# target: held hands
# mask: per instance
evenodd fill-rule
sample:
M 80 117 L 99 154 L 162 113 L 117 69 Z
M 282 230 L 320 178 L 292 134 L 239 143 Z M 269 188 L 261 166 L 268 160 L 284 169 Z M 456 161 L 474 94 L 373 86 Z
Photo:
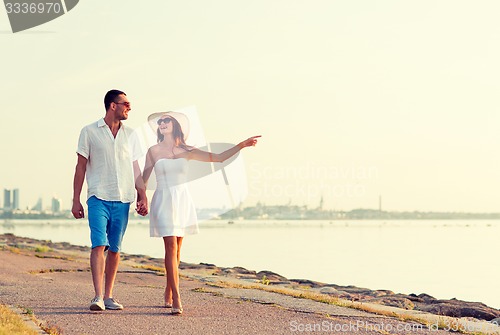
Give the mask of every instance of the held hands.
M 148 213 L 148 203 L 147 198 L 144 191 L 144 194 L 138 193 L 138 196 L 136 204 L 136 210 L 138 214 L 142 216 L 146 216 Z
M 148 208 L 147 201 L 139 200 L 138 202 L 137 200 L 137 205 L 136 210 L 138 214 L 142 216 L 146 216 L 148 213 Z
M 255 146 L 257 143 L 257 138 L 259 138 L 262 136 L 260 135 L 256 136 L 254 136 L 247 139 L 239 143 L 240 148 L 242 149 L 246 147 L 253 146 Z

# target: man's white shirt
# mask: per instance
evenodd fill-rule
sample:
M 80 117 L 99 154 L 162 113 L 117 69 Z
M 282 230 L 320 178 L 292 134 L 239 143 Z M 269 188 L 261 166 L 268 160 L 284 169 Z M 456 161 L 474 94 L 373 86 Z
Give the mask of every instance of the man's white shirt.
M 135 198 L 135 183 L 133 166 L 133 162 L 142 157 L 143 153 L 137 136 L 133 129 L 127 127 L 122 124 L 114 138 L 109 127 L 102 118 L 98 121 L 84 127 L 81 131 L 78 143 L 77 153 L 81 155 L 87 159 L 86 175 L 88 188 L 87 199 L 93 196 L 106 201 L 118 201 L 126 203 L 134 202 Z

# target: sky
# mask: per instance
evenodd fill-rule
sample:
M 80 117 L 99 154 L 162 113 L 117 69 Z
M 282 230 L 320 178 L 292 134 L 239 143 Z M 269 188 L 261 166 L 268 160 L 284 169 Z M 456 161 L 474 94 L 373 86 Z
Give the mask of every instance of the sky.
M 453 0 L 413 1 L 254 0 L 116 1 L 81 0 L 70 12 L 50 22 L 23 32 L 12 34 L 5 9 L 0 11 L 1 78 L 0 83 L 0 139 L 2 154 L 0 188 L 19 188 L 22 208 L 33 206 L 41 196 L 47 206 L 52 196 L 61 198 L 66 209 L 70 206 L 78 136 L 82 127 L 104 116 L 103 97 L 108 89 L 117 88 L 126 92 L 133 106 L 126 124 L 139 128 L 152 112 L 195 106 L 207 141 L 237 143 L 253 135 L 262 135 L 258 145 L 242 152 L 249 193 L 242 206 L 292 204 L 316 208 L 323 197 L 323 208 L 338 210 L 379 207 L 379 196 L 384 210 L 411 211 L 500 212 L 497 189 L 500 185 L 499 131 L 500 47 L 499 3 L 495 1 L 470 2 Z

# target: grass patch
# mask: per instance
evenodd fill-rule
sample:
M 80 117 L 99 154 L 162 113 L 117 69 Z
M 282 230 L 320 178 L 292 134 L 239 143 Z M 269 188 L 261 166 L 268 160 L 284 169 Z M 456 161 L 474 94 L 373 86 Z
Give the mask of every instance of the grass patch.
M 33 310 L 29 308 L 25 308 L 25 312 L 22 314 L 25 314 L 32 317 L 34 316 L 34 314 Z
M 14 312 L 5 305 L 0 305 L 0 335 L 9 335 L 13 334 L 30 335 L 36 335 L 39 333 L 34 330 L 28 326 L 26 324 L 24 320 L 18 314 Z
M 224 294 L 215 291 L 207 290 L 207 289 L 202 287 L 198 287 L 191 290 L 192 292 L 203 293 L 208 293 L 213 295 L 216 296 L 222 297 L 223 295 Z
M 61 260 L 74 261 L 74 259 L 69 257 L 62 256 L 46 255 L 35 254 L 34 256 L 38 258 L 51 259 L 57 259 Z
M 151 265 L 134 265 L 133 267 L 152 271 L 157 272 L 163 274 L 165 273 L 165 269 L 162 267 Z
M 37 246 L 34 249 L 35 252 L 44 253 L 51 251 L 53 251 L 52 249 L 46 246 L 42 246 L 41 245 Z
M 311 292 L 302 292 L 295 290 L 281 287 L 277 287 L 269 285 L 263 284 L 258 285 L 254 284 L 249 284 L 247 285 L 235 283 L 221 282 L 215 283 L 205 283 L 206 285 L 214 287 L 223 288 L 255 289 L 266 291 L 268 292 L 281 294 L 294 297 L 294 298 L 307 299 L 329 304 L 332 304 L 343 307 L 350 307 L 349 301 L 341 300 L 335 297 L 330 297 L 323 294 Z
M 47 269 L 33 270 L 28 272 L 31 274 L 35 274 L 52 273 L 60 273 L 71 272 L 75 272 L 79 270 L 73 270 L 54 268 L 49 268 L 51 269 Z
M 266 275 L 263 275 L 259 282 L 264 285 L 269 285 L 270 281 L 267 277 Z
M 50 324 L 41 324 L 40 327 L 46 332 L 50 335 L 62 335 L 63 333 L 61 329 L 58 326 Z
M 165 288 L 162 286 L 154 285 L 148 284 L 150 285 L 138 285 L 138 287 L 146 288 L 155 289 L 161 289 Z
M 190 291 L 201 293 L 217 293 L 219 292 L 212 291 L 207 289 L 203 287 L 198 287 L 193 289 Z
M 21 254 L 21 249 L 16 247 L 11 246 L 7 246 L 6 249 L 7 250 L 15 254 Z

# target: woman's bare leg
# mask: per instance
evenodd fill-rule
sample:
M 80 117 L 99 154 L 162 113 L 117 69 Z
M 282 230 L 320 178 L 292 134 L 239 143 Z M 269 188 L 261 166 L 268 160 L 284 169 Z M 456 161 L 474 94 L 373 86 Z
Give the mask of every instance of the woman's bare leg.
M 177 237 L 177 258 L 178 268 L 180 265 L 180 258 L 181 248 L 183 240 L 183 237 Z
M 168 236 L 163 238 L 164 239 L 165 253 L 165 260 L 166 278 L 167 282 L 165 292 L 165 304 L 172 304 L 173 308 L 181 308 L 180 292 L 179 287 L 178 261 L 179 253 L 178 242 L 178 237 L 172 236 Z

